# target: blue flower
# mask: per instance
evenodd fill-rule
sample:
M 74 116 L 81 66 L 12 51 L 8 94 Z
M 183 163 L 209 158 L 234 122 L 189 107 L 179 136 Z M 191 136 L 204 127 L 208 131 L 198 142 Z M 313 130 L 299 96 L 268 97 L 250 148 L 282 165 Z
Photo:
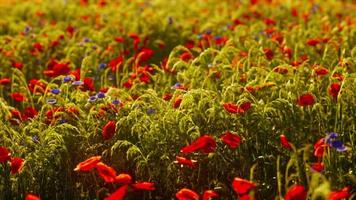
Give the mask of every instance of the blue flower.
M 155 113 L 155 110 L 152 108 L 150 108 L 147 110 L 147 114 L 151 114 Z
M 63 119 L 62 119 L 58 122 L 61 124 L 67 123 L 67 120 Z
M 99 69 L 103 69 L 106 68 L 107 64 L 105 63 L 100 63 L 99 65 Z
M 212 29 L 206 29 L 205 33 L 209 35 L 212 33 Z
M 68 82 L 72 80 L 73 79 L 69 76 L 67 76 L 63 78 L 63 82 Z
M 106 95 L 104 94 L 106 93 L 100 92 L 97 94 L 98 99 L 99 98 L 105 98 Z
M 32 141 L 35 143 L 39 143 L 39 137 L 36 135 L 32 137 Z
M 92 47 L 93 50 L 96 50 L 97 48 L 96 44 L 95 46 L 94 44 Z
M 95 96 L 90 96 L 88 101 L 91 102 L 95 102 L 97 99 L 97 97 Z
M 83 42 L 88 43 L 86 42 L 90 42 L 90 39 L 89 38 L 85 38 L 84 37 Z
M 84 85 L 85 84 L 81 81 L 75 81 L 71 84 L 73 85 L 78 86 Z
M 59 94 L 60 93 L 60 89 L 56 88 L 55 88 L 51 90 L 51 93 L 54 94 Z
M 121 104 L 121 101 L 116 99 L 112 101 L 112 104 L 117 105 Z
M 52 98 L 51 99 L 47 99 L 47 104 L 53 105 L 57 103 L 57 100 Z
M 341 141 L 332 141 L 330 144 L 330 146 L 334 148 L 339 152 L 343 152 L 347 150 L 347 149 Z
M 182 85 L 179 83 L 174 84 L 171 88 L 172 89 L 179 89 Z

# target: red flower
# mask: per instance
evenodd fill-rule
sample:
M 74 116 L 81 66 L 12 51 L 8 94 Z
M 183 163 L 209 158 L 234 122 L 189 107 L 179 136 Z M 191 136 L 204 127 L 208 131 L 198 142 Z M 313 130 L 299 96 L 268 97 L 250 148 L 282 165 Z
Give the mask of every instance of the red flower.
M 123 84 L 124 87 L 129 89 L 130 88 L 133 86 L 133 81 L 130 79 L 124 83 Z
M 348 187 L 346 187 L 340 190 L 336 191 L 334 191 L 329 193 L 328 200 L 340 200 L 349 198 L 351 195 L 349 191 L 350 188 Z
M 186 62 L 193 58 L 192 54 L 189 52 L 185 52 L 181 54 L 180 59 Z
M 119 56 L 111 60 L 108 64 L 109 67 L 111 68 L 112 72 L 116 72 L 116 71 L 118 68 L 122 63 L 124 59 L 125 58 L 121 55 L 119 55 Z
M 340 81 L 343 81 L 344 79 L 343 75 L 339 73 L 335 72 L 336 73 L 333 73 L 332 77 L 335 78 Z
M 132 187 L 137 190 L 146 190 L 151 191 L 155 190 L 154 183 L 150 182 L 138 182 L 133 184 L 132 183 Z
M 37 116 L 38 112 L 35 108 L 30 106 L 30 107 L 25 108 L 24 113 L 22 116 L 24 120 L 31 118 L 35 118 L 33 117 Z
M 21 93 L 16 92 L 11 94 L 10 93 L 11 98 L 18 102 L 22 102 L 26 101 L 26 99 L 25 95 L 24 95 Z
M 15 158 L 11 158 L 11 174 L 20 173 L 22 169 L 24 163 L 24 159 L 17 157 L 13 157 Z
M 212 198 L 216 198 L 220 196 L 214 191 L 212 190 L 206 190 L 205 192 L 204 190 L 203 196 L 203 200 L 210 200 Z
M 12 67 L 16 68 L 20 70 L 23 68 L 23 63 L 22 62 L 12 61 Z
M 195 43 L 194 40 L 190 40 L 186 41 L 186 42 L 184 46 L 189 49 L 195 48 L 194 47 Z
M 268 60 L 272 60 L 274 55 L 273 51 L 271 49 L 267 48 L 263 49 L 263 51 L 265 55 Z
M 37 79 L 31 79 L 28 84 L 28 87 L 32 94 L 33 93 L 37 93 L 35 92 L 44 93 L 46 86 L 46 85 L 39 80 Z
M 232 186 L 235 192 L 239 195 L 245 194 L 256 187 L 256 184 L 250 181 L 243 179 L 235 177 L 233 181 Z
M 287 68 L 278 66 L 279 67 L 275 67 L 273 70 L 273 72 L 275 72 L 281 74 L 287 74 L 288 73 L 288 69 Z
M 199 200 L 199 194 L 198 194 L 192 190 L 185 188 L 184 188 L 180 190 L 176 193 L 176 198 L 179 200 Z
M 325 143 L 325 142 L 324 138 L 322 138 L 318 140 L 314 145 L 314 156 L 319 157 L 323 157 L 324 153 L 324 151 L 327 146 Z
M 123 43 L 124 42 L 124 38 L 122 37 L 114 37 L 114 40 L 119 43 Z
M 318 39 L 311 39 L 307 40 L 307 45 L 311 46 L 315 46 L 319 44 L 321 41 Z
M 116 127 L 116 122 L 114 121 L 110 121 L 103 127 L 102 134 L 103 139 L 110 139 L 114 136 Z
M 0 146 L 0 163 L 2 163 L 10 160 L 11 158 L 11 154 L 6 147 Z
M 162 98 L 164 99 L 162 100 L 169 101 L 173 96 L 173 95 L 169 93 L 165 93 L 167 94 L 164 94 Z
M 9 78 L 2 78 L 4 79 L 0 79 L 0 85 L 6 85 L 10 83 L 11 83 L 11 79 Z
M 41 200 L 41 198 L 35 195 L 29 193 L 27 194 L 26 195 L 25 200 Z
M 328 90 L 328 94 L 334 98 L 335 99 L 337 99 L 338 95 L 340 91 L 341 87 L 340 83 L 332 83 L 329 88 Z
M 251 103 L 249 102 L 245 102 L 243 103 L 239 106 L 240 108 L 241 111 L 242 109 L 243 113 L 250 109 L 251 107 Z
M 276 21 L 272 19 L 268 18 L 266 18 L 265 20 L 264 18 L 264 23 L 267 25 L 274 25 L 272 26 L 276 25 Z
M 78 171 L 85 172 L 89 171 L 96 167 L 97 163 L 99 163 L 101 159 L 101 156 L 94 156 L 78 164 L 74 170 L 74 171 Z
M 104 199 L 105 200 L 124 200 L 125 197 L 127 192 L 128 185 L 123 185 L 125 186 L 122 186 L 119 188 L 109 196 Z
M 307 94 L 304 94 L 299 97 L 298 96 L 297 103 L 298 105 L 303 106 L 307 106 L 312 105 L 314 104 L 316 100 L 315 101 L 315 97 L 314 95 L 310 93 L 305 93 Z
M 93 78 L 87 77 L 86 78 L 85 77 L 83 81 L 84 83 L 83 87 L 84 85 L 83 91 L 87 91 L 87 90 L 91 91 L 95 91 L 94 83 Z
M 306 192 L 304 186 L 300 185 L 295 185 L 291 187 L 288 191 L 285 197 L 285 200 L 306 200 L 307 198 L 307 190 Z
M 320 172 L 324 170 L 324 163 L 322 162 L 318 162 L 316 163 L 312 163 L 311 166 L 312 170 L 317 171 L 315 172 Z
M 327 69 L 323 67 L 319 67 L 321 66 L 318 67 L 314 69 L 315 73 L 319 76 L 323 76 L 328 74 L 329 73 L 328 69 Z
M 208 135 L 203 135 L 205 136 L 202 136 L 196 140 L 191 144 L 181 149 L 180 152 L 185 153 L 191 153 L 196 151 L 201 150 L 205 153 L 209 153 L 214 152 L 216 147 L 216 143 L 213 137 Z
M 230 132 L 226 132 L 221 136 L 221 140 L 226 144 L 232 149 L 233 149 L 237 148 L 240 144 L 241 142 L 241 138 L 237 135 Z
M 132 177 L 128 174 L 126 174 L 122 173 L 115 177 L 115 181 L 114 182 L 118 184 L 130 184 L 132 181 Z
M 177 97 L 174 102 L 173 104 L 173 108 L 178 108 L 180 105 L 182 101 L 182 98 L 181 97 Z
M 111 167 L 101 162 L 98 162 L 96 165 L 96 169 L 98 170 L 99 176 L 101 176 L 104 180 L 107 183 L 111 183 L 115 181 L 116 175 L 116 171 Z
M 195 160 L 188 159 L 184 157 L 176 156 L 176 163 L 189 166 L 191 168 L 197 167 L 196 166 L 197 161 Z
M 244 103 L 239 106 L 235 105 L 237 104 L 229 103 L 224 103 L 223 106 L 226 111 L 230 113 L 243 113 L 247 111 L 247 110 L 251 108 L 251 104 L 250 102 L 246 102 Z
M 146 84 L 149 84 L 150 82 L 150 76 L 146 73 L 142 73 L 140 77 L 140 81 Z
M 281 134 L 283 135 L 280 135 L 280 141 L 283 147 L 287 149 L 291 149 L 292 147 L 285 135 Z
M 243 195 L 236 200 L 255 200 L 255 198 L 253 198 L 248 194 L 244 194 L 246 195 Z

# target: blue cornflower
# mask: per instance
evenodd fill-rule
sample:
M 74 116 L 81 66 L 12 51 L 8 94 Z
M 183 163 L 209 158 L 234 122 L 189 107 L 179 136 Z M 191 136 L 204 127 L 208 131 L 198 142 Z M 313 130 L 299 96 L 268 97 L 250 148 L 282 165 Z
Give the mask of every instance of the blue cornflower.
M 62 119 L 58 122 L 61 124 L 67 123 L 67 120 L 63 119 Z
M 96 44 L 95 46 L 94 44 L 92 47 L 93 50 L 96 50 L 97 48 Z
M 105 63 L 100 63 L 99 65 L 99 69 L 103 69 L 106 68 L 107 64 Z
M 47 99 L 47 104 L 53 105 L 57 103 L 57 100 L 53 98 L 49 98 L 51 99 Z
M 81 81 L 75 81 L 71 84 L 73 85 L 78 86 L 84 85 L 85 84 Z
M 51 93 L 54 94 L 58 94 L 62 91 L 60 89 L 56 88 L 55 88 L 51 90 Z
M 97 99 L 97 97 L 95 96 L 90 96 L 88 101 L 91 102 L 95 102 Z
M 112 101 L 112 104 L 117 105 L 121 104 L 121 101 L 116 99 Z
M 346 146 L 340 141 L 335 139 L 339 138 L 338 137 L 338 134 L 333 132 L 329 133 L 328 133 L 325 139 L 326 139 L 326 143 L 330 145 L 330 146 L 334 148 L 339 152 L 343 152 L 347 150 Z
M 182 85 L 179 83 L 174 84 L 171 88 L 172 89 L 179 89 Z
M 67 76 L 63 78 L 63 82 L 68 82 L 72 80 L 73 79 L 69 76 Z
M 155 110 L 152 108 L 150 108 L 147 110 L 147 114 L 151 114 L 155 113 Z
M 212 29 L 206 29 L 205 33 L 209 35 L 212 33 Z
M 98 98 L 105 98 L 106 94 L 105 96 L 105 93 L 101 92 L 98 92 L 97 97 Z
M 87 43 L 91 41 L 90 40 L 89 38 L 85 38 L 84 37 L 83 42 Z
M 35 143 L 39 143 L 39 137 L 36 135 L 32 137 L 32 141 Z
M 26 34 L 27 35 L 31 30 L 32 29 L 31 26 L 26 26 L 24 30 L 24 34 Z

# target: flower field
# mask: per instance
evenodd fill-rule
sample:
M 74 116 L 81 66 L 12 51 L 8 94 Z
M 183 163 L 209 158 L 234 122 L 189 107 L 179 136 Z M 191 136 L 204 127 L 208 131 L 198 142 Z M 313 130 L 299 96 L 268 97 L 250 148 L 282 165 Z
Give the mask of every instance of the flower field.
M 320 0 L 88 0 L 0 0 L 0 200 L 74 200 L 78 199 L 115 200 L 211 200 L 215 199 L 262 200 L 331 200 L 356 199 L 356 4 L 352 1 Z

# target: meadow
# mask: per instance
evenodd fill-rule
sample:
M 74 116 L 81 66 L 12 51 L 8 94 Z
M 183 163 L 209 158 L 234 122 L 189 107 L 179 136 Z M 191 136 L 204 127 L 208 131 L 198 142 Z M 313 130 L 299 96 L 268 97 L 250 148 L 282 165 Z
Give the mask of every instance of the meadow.
M 352 1 L 320 0 L 150 0 L 34 0 L 0 1 L 0 200 L 52 200 L 63 199 L 148 200 L 152 199 L 205 200 L 221 199 L 256 200 L 338 200 L 356 199 L 356 4 Z

